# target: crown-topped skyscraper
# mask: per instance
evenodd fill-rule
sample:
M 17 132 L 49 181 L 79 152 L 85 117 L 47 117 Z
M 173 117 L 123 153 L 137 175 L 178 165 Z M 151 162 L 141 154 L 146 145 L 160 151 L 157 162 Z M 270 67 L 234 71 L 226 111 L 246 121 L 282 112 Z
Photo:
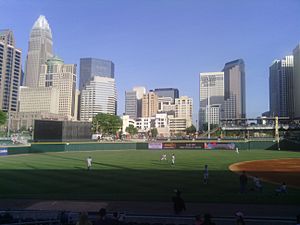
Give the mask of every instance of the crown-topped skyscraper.
M 27 58 L 26 61 L 25 86 L 32 87 L 37 87 L 38 85 L 41 67 L 42 64 L 46 63 L 47 60 L 53 56 L 52 45 L 53 45 L 52 38 L 52 33 L 48 22 L 44 15 L 40 15 L 38 19 L 35 22 L 32 28 L 30 35 Z

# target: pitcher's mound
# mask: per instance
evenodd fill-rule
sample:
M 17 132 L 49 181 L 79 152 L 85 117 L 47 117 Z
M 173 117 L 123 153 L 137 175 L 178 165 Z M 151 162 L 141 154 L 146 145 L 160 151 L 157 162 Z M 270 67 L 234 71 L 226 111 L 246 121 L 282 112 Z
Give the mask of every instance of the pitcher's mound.
M 257 176 L 261 179 L 272 183 L 276 183 L 281 184 L 279 183 L 285 182 L 289 186 L 300 188 L 300 158 L 298 159 L 284 159 L 264 160 L 248 161 L 236 163 L 229 166 L 229 169 L 234 172 L 246 171 L 246 173 L 252 176 Z

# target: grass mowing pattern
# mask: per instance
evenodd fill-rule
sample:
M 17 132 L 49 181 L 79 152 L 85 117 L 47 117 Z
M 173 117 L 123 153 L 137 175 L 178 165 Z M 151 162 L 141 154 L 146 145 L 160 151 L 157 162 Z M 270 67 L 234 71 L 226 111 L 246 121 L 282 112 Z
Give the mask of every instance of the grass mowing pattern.
M 300 158 L 300 153 L 296 152 L 274 151 L 241 151 L 239 155 L 232 151 L 167 150 L 169 151 L 134 150 L 107 151 L 50 153 L 23 155 L 18 155 L 0 158 L 0 198 L 7 198 L 65 199 L 98 200 L 107 200 L 170 201 L 174 188 L 182 190 L 185 201 L 208 202 L 257 203 L 292 203 L 296 204 L 300 202 L 300 189 L 289 189 L 289 193 L 284 196 L 275 196 L 274 189 L 278 186 L 264 183 L 264 193 L 250 192 L 244 195 L 239 195 L 239 179 L 237 175 L 228 170 L 228 166 L 236 162 L 252 160 L 287 158 Z M 209 167 L 209 185 L 204 185 L 202 180 L 203 176 L 203 168 L 206 163 Z M 89 155 L 93 158 L 92 171 L 87 171 L 85 160 Z M 172 152 L 176 154 L 176 165 L 172 167 L 170 161 Z M 160 157 L 163 152 L 168 154 L 168 162 L 161 162 Z M 248 186 L 253 186 L 251 178 Z

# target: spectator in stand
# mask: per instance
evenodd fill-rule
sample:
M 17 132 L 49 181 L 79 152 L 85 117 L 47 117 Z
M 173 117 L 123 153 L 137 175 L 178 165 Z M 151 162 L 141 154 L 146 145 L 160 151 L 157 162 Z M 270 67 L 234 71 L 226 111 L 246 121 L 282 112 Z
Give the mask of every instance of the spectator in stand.
M 80 216 L 79 221 L 75 224 L 78 225 L 92 225 L 92 224 L 88 219 L 88 214 L 84 212 L 82 212 Z
M 118 225 L 123 223 L 125 219 L 125 218 L 124 214 L 121 214 L 117 212 L 114 212 L 112 216 L 112 220 L 110 221 L 112 221 L 112 225 Z
M 186 210 L 185 203 L 183 199 L 181 197 L 181 193 L 180 191 L 175 189 L 176 196 L 173 197 L 172 200 L 174 204 L 174 211 L 176 215 L 180 214 L 181 212 Z
M 240 182 L 240 193 L 245 193 L 247 188 L 248 177 L 247 176 L 245 171 L 243 171 L 239 178 Z
M 95 225 L 110 225 L 114 224 L 112 220 L 108 218 L 107 218 L 106 214 L 106 210 L 105 208 L 101 208 L 97 214 L 97 219 L 96 217 Z
M 65 225 L 68 224 L 68 216 L 66 212 L 67 211 L 62 211 L 59 216 L 60 223 L 61 225 Z
M 238 212 L 234 215 L 236 215 L 236 225 L 245 225 L 244 216 L 242 212 Z
M 210 214 L 206 213 L 205 215 L 204 213 L 204 220 L 202 224 L 203 225 L 217 225 L 213 222 L 212 222 L 211 218 L 212 218 Z
M 195 221 L 194 225 L 203 225 L 203 219 L 201 215 L 196 215 L 195 217 Z
M 6 212 L 4 214 L 0 215 L 0 224 L 6 224 L 13 223 L 13 217 L 10 213 Z
M 262 192 L 262 190 L 263 188 L 260 180 L 256 175 L 253 179 L 254 185 L 254 190 L 256 190 L 260 192 Z
M 300 225 L 300 214 L 298 214 L 296 220 L 297 218 L 297 225 Z
M 275 190 L 277 195 L 282 194 L 288 193 L 287 192 L 287 186 L 285 182 L 284 182 Z

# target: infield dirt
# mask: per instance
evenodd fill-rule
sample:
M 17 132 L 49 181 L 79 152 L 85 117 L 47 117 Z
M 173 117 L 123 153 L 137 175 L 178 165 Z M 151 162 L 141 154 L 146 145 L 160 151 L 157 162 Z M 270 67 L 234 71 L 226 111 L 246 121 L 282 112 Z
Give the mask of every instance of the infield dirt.
M 248 161 L 236 163 L 229 166 L 230 170 L 238 173 L 245 170 L 247 174 L 251 176 L 257 176 L 261 179 L 268 182 L 281 184 L 279 183 L 285 182 L 289 186 L 293 187 L 300 188 L 300 159 L 276 159 L 272 160 L 262 160 Z

